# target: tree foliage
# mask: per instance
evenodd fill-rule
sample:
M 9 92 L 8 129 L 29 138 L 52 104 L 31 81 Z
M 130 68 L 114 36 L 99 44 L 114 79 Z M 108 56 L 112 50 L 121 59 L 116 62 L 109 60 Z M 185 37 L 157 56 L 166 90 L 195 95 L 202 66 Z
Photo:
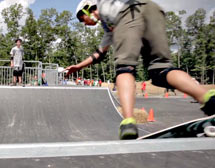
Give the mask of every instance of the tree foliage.
M 33 11 L 30 9 L 24 9 L 22 5 L 18 4 L 15 4 L 3 10 L 2 14 L 4 22 L 7 26 L 7 32 L 1 33 L 0 36 L 0 59 L 9 59 L 9 53 L 14 44 L 14 40 L 19 37 L 23 38 L 23 45 L 25 53 L 25 59 L 30 60 L 41 61 L 47 63 L 56 63 L 63 67 L 65 67 L 82 61 L 95 51 L 98 46 L 99 45 L 103 35 L 103 30 L 100 25 L 93 28 L 84 26 L 83 24 L 77 22 L 70 11 L 65 11 L 59 12 L 54 8 L 42 10 L 39 17 L 35 18 Z M 215 10 L 208 23 L 206 20 L 206 11 L 203 9 L 198 9 L 184 21 L 184 15 L 187 12 L 183 10 L 176 13 L 171 11 L 166 13 L 166 28 L 170 47 L 172 51 L 172 55 L 175 66 L 179 67 L 203 83 L 214 83 L 215 79 Z M 113 49 L 111 48 L 102 63 L 96 65 L 92 65 L 78 72 L 75 76 L 90 79 L 98 79 L 114 81 L 115 69 L 113 54 Z M 143 67 L 142 61 L 140 57 L 140 63 L 137 67 L 137 80 L 148 80 L 147 67 Z M 21 22 L 25 17 L 25 24 L 21 26 Z

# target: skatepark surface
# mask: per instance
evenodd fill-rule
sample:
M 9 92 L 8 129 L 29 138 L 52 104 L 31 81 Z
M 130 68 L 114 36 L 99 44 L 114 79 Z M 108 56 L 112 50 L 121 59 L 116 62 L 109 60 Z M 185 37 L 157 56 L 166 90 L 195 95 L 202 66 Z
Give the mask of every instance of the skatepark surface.
M 141 168 L 178 168 L 184 167 L 189 168 L 214 168 L 215 162 L 215 142 L 213 138 L 198 138 L 159 140 L 129 141 L 118 141 L 118 128 L 122 119 L 113 102 L 110 92 L 107 88 L 103 88 L 55 87 L 0 87 L 0 127 L 0 167 L 21 168 L 85 168 L 104 168 L 109 167 L 118 168 L 128 168 L 132 167 Z M 154 107 L 156 122 L 143 125 L 139 125 L 141 136 L 151 132 L 193 119 L 204 116 L 199 110 L 199 105 L 194 103 L 190 103 L 191 99 L 170 99 L 150 98 L 148 99 L 137 99 L 136 107 L 143 107 L 148 110 Z
M 117 133 L 119 124 L 121 120 L 121 118 L 114 107 L 108 93 L 107 89 L 96 89 L 74 88 L 20 88 L 4 88 L 0 89 L 1 96 L 0 99 L 1 104 L 0 109 L 1 113 L 0 124 L 1 129 L 0 132 L 0 143 L 29 143 L 52 142 L 65 142 L 88 141 L 116 140 L 118 137 Z
M 152 108 L 154 111 L 154 117 L 156 122 L 152 122 L 144 124 L 139 125 L 139 129 L 140 127 L 143 131 L 144 129 L 144 134 L 146 134 L 170 127 L 185 122 L 195 119 L 203 117 L 205 117 L 204 113 L 200 110 L 200 105 L 197 103 L 191 98 L 183 98 L 175 97 L 163 98 L 159 98 L 155 97 L 155 98 L 152 97 L 147 99 L 145 98 L 137 98 L 135 107 L 140 109 L 144 107 L 144 109 L 148 111 Z

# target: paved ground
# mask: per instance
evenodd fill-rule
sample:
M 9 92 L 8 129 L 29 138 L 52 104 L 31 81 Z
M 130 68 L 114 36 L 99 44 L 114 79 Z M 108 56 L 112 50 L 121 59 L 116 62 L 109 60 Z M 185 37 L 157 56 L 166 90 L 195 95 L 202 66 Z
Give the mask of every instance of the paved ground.
M 63 142 L 97 141 L 118 140 L 118 128 L 121 118 L 117 112 L 106 89 L 62 88 L 45 88 L 41 89 L 19 88 L 0 88 L 0 144 L 30 143 L 45 143 L 44 148 L 48 143 Z M 24 158 L 20 159 L 16 158 L 4 159 L 0 159 L 0 167 L 19 168 L 103 168 L 129 168 L 133 167 L 138 168 L 179 168 L 183 167 L 190 168 L 214 168 L 215 162 L 215 151 L 214 148 L 211 150 L 198 150 L 182 151 L 160 152 L 151 152 L 128 154 L 114 154 L 91 156 L 83 156 L 40 158 L 42 157 Z M 156 122 L 140 126 L 140 128 L 145 130 L 142 134 L 183 121 L 193 119 L 202 116 L 197 104 L 191 104 L 189 99 L 138 99 L 136 106 L 143 107 L 148 110 L 154 107 Z M 92 152 L 100 147 L 98 145 L 92 148 Z M 85 150 L 84 145 L 78 149 Z M 32 144 L 32 152 L 36 149 Z M 33 153 L 38 156 L 40 151 Z M 4 145 L 0 145 L 1 149 L 6 147 Z M 121 149 L 117 148 L 115 149 L 120 152 Z M 125 146 L 122 151 L 126 151 Z M 144 148 L 144 143 L 141 147 Z
M 137 154 L 115 155 L 92 156 L 78 157 L 73 157 L 51 158 L 27 159 L 20 159 L 0 160 L 0 166 L 3 168 L 9 167 L 7 168 L 159 168 L 214 168 L 215 162 L 214 157 L 215 159 L 215 151 L 195 151 L 191 152 L 177 152 L 151 153 Z
M 205 116 L 203 112 L 200 110 L 200 106 L 198 103 L 194 103 L 193 99 L 189 98 L 178 98 L 170 97 L 168 98 L 147 98 L 149 99 L 143 98 L 137 98 L 135 107 L 140 108 L 144 107 L 144 109 L 148 111 L 148 113 L 151 108 L 153 108 L 156 122 L 149 123 L 138 126 L 145 131 L 144 135 L 150 132 L 153 132 L 172 126 L 182 123 L 187 121 Z

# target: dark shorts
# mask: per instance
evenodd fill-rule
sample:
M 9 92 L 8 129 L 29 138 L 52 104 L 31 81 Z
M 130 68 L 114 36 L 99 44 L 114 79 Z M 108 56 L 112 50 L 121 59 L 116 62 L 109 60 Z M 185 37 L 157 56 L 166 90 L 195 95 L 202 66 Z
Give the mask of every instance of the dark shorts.
M 175 89 L 175 88 L 168 84 L 167 80 L 167 76 L 168 72 L 172 71 L 173 70 L 180 70 L 179 68 L 175 68 L 171 67 L 173 68 L 159 69 L 157 69 L 149 70 L 149 77 L 151 78 L 152 82 L 152 84 L 157 86 L 162 87 L 169 89 Z
M 19 77 L 22 76 L 23 72 L 23 70 L 14 70 L 13 72 L 13 76 Z

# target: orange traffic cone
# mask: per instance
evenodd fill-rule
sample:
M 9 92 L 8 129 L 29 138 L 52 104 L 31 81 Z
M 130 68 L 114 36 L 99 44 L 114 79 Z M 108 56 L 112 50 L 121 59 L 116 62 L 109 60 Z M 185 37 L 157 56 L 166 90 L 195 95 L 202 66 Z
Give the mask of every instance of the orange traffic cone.
M 164 97 L 167 98 L 168 98 L 168 92 L 166 92 Z
M 149 114 L 147 120 L 149 122 L 154 122 L 155 121 L 154 116 L 154 110 L 151 108 L 149 112 Z
M 182 97 L 187 98 L 187 94 L 184 93 L 184 96 Z
M 148 93 L 146 92 L 144 96 L 144 98 L 148 98 Z

